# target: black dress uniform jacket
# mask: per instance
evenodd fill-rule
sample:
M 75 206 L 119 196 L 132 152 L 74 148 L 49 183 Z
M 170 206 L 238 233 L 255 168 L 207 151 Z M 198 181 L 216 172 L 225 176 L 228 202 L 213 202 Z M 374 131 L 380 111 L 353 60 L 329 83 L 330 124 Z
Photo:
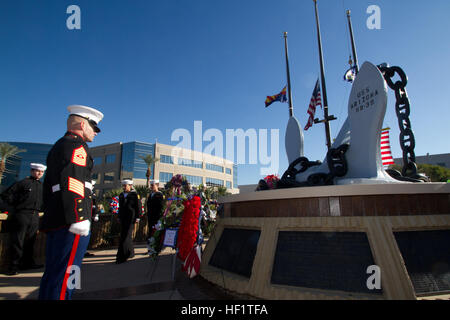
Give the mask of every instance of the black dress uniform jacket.
M 119 211 L 118 215 L 120 220 L 121 228 L 119 245 L 116 257 L 116 262 L 119 263 L 125 262 L 128 259 L 134 257 L 134 248 L 132 239 L 132 235 L 134 227 L 134 224 L 140 215 L 141 209 L 141 203 L 139 195 L 137 194 L 135 190 L 131 190 L 125 198 L 123 191 L 119 196 Z
M 123 191 L 119 196 L 119 210 L 118 214 L 121 221 L 128 223 L 135 223 L 137 219 L 140 215 L 141 209 L 141 202 L 139 196 L 135 190 L 131 190 L 125 198 Z
M 36 179 L 32 177 L 28 177 L 14 184 L 2 193 L 1 197 L 4 202 L 15 212 L 20 212 L 24 211 L 29 212 L 38 212 L 43 210 L 43 202 L 42 197 L 43 189 L 41 181 Z
M 69 226 L 74 223 L 87 220 L 91 220 L 92 200 L 92 193 L 90 185 L 93 162 L 89 149 L 82 137 L 72 132 L 67 132 L 62 138 L 57 141 L 49 152 L 47 158 L 47 170 L 44 182 L 44 214 L 42 224 L 42 230 L 47 231 Z
M 163 209 L 164 199 L 163 193 L 159 191 L 151 194 L 148 199 L 146 204 L 147 208 L 148 220 L 148 224 L 149 228 L 157 223 L 160 218 L 161 218 Z
M 13 275 L 17 271 L 20 265 L 25 268 L 32 267 L 35 263 L 33 258 L 34 254 L 34 245 L 39 225 L 39 217 L 38 212 L 41 212 L 43 203 L 42 198 L 42 182 L 32 177 L 28 177 L 14 184 L 3 193 L 1 197 L 9 206 L 11 213 L 8 217 L 7 223 L 7 227 L 10 234 L 10 269 Z

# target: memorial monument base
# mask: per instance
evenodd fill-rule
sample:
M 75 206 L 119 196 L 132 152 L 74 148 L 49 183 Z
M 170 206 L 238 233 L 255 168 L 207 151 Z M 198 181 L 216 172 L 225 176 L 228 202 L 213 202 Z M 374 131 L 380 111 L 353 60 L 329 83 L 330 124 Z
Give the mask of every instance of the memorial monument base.
M 224 209 L 203 253 L 200 275 L 207 280 L 229 291 L 264 299 L 403 299 L 450 298 L 450 184 L 440 183 L 400 183 L 402 184 L 346 185 L 270 190 L 230 196 L 222 199 Z

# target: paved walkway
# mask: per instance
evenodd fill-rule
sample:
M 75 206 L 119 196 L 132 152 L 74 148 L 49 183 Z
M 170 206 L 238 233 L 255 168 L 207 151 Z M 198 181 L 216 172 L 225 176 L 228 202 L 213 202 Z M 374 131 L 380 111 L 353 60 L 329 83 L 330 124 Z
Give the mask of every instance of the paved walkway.
M 228 295 L 220 289 L 198 276 L 192 279 L 188 278 L 186 274 L 181 271 L 181 263 L 179 259 L 174 259 L 175 250 L 167 247 L 163 250 L 157 260 L 153 261 L 148 258 L 146 246 L 142 244 L 135 246 L 135 257 L 122 264 L 115 264 L 115 257 L 117 249 L 97 250 L 89 250 L 94 256 L 84 258 L 81 270 L 81 289 L 74 291 L 73 300 L 113 300 L 117 299 L 150 300 L 201 300 L 234 299 Z M 44 268 L 36 270 L 24 271 L 14 276 L 0 275 L 0 300 L 6 300 L 37 299 L 40 280 L 42 276 Z

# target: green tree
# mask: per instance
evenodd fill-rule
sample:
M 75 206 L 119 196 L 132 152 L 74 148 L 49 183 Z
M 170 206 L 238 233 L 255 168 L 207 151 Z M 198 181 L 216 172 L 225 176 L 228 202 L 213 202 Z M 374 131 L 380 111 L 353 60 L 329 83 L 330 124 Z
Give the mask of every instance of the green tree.
M 101 196 L 97 198 L 97 206 L 99 206 L 101 204 L 103 206 L 106 213 L 110 212 L 110 205 L 112 198 L 119 195 L 122 191 L 121 187 L 116 189 L 112 189 L 104 192 Z
M 422 173 L 429 177 L 431 182 L 447 182 L 448 179 L 450 179 L 450 169 L 440 166 L 436 165 L 422 164 L 417 164 L 418 173 Z M 388 168 L 391 168 L 401 172 L 402 167 L 399 165 L 392 165 Z
M 159 158 L 153 157 L 153 156 L 149 154 L 150 155 L 142 156 L 141 157 L 147 165 L 147 170 L 146 174 L 147 180 L 147 185 L 146 183 L 147 188 L 149 188 L 149 184 L 151 173 L 151 168 L 158 160 L 159 162 Z
M 218 196 L 220 197 L 225 196 L 230 194 L 231 193 L 227 192 L 227 188 L 224 186 L 219 186 L 217 190 Z
M 209 200 L 218 200 L 218 198 L 229 194 L 231 193 L 227 192 L 227 188 L 223 186 L 207 186 L 204 190 L 205 197 Z
M 142 185 L 135 185 L 134 188 L 139 196 L 140 196 L 142 200 L 142 198 L 147 198 L 150 193 L 150 189 L 146 186 Z
M 19 149 L 18 147 L 11 145 L 7 143 L 0 143 L 0 184 L 6 169 L 6 165 L 8 158 L 14 157 L 15 156 L 19 153 L 27 151 L 24 149 Z
M 123 192 L 122 188 L 117 188 L 108 191 L 104 193 L 103 198 L 107 200 L 109 200 L 116 196 L 118 196 Z
M 432 182 L 446 182 L 449 178 L 450 180 L 450 169 L 441 166 L 435 165 L 423 164 L 419 164 L 418 167 L 418 171 L 425 174 L 426 175 L 430 178 Z

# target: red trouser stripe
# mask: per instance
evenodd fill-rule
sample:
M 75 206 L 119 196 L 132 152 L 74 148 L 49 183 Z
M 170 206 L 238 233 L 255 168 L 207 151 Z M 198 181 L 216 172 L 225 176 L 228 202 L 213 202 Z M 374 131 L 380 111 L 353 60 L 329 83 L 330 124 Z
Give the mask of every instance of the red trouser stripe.
M 64 278 L 61 290 L 60 296 L 60 300 L 65 300 L 65 296 L 67 287 L 67 283 L 69 275 L 69 268 L 73 263 L 77 249 L 79 241 L 80 235 L 76 234 L 75 237 L 73 245 L 71 251 L 69 259 Z

